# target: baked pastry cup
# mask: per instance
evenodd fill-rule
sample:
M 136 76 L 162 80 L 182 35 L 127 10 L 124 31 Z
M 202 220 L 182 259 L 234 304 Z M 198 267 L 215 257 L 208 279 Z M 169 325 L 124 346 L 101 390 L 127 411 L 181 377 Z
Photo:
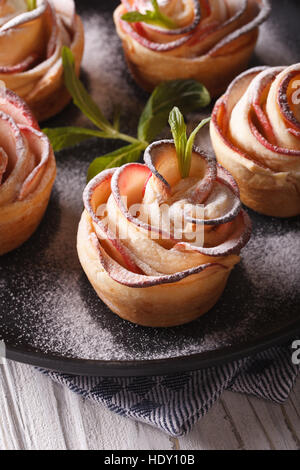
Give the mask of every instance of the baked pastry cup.
M 219 99 L 214 108 L 210 129 L 212 142 L 218 161 L 232 173 L 240 188 L 242 202 L 253 210 L 269 216 L 284 217 L 290 217 L 300 214 L 300 79 L 300 63 L 289 67 L 262 67 L 251 69 L 238 77 L 230 86 L 224 96 Z
M 64 85 L 63 68 L 61 57 L 61 52 L 64 45 L 69 46 L 74 55 L 77 74 L 79 72 L 84 46 L 84 31 L 80 17 L 76 14 L 74 0 L 58 1 L 37 0 L 37 8 L 28 12 L 27 0 L 23 0 L 16 2 L 9 0 L 1 0 L 0 5 L 0 80 L 4 81 L 7 87 L 15 92 L 26 101 L 39 121 L 44 120 L 58 113 L 67 105 L 71 98 Z
M 54 154 L 47 137 L 41 132 L 38 124 L 25 102 L 12 92 L 0 86 L 0 255 L 7 253 L 23 244 L 32 234 L 40 223 L 46 209 L 56 174 L 56 167 Z
M 144 13 L 146 9 L 151 9 L 151 2 L 142 0 L 124 0 L 115 11 L 114 18 L 118 34 L 122 41 L 125 55 L 131 72 L 138 84 L 147 91 L 151 91 L 162 81 L 177 79 L 196 79 L 205 85 L 213 96 L 219 96 L 235 76 L 245 69 L 256 44 L 258 33 L 258 27 L 267 17 L 270 11 L 269 0 L 166 0 L 159 3 L 162 12 L 178 24 L 178 29 L 168 29 L 143 23 L 129 23 L 120 19 L 125 13 L 134 10 Z
M 234 180 L 228 172 L 197 148 L 193 148 L 190 176 L 182 180 L 179 172 L 174 142 L 167 140 L 151 144 L 145 152 L 145 164 L 134 163 L 104 171 L 91 180 L 84 192 L 84 210 L 79 226 L 77 247 L 80 261 L 87 276 L 98 295 L 109 308 L 122 318 L 141 325 L 153 327 L 167 327 L 187 323 L 202 315 L 212 308 L 223 292 L 230 272 L 240 259 L 240 251 L 250 238 L 251 224 L 248 216 L 241 207 L 238 188 Z M 184 216 L 185 224 L 180 222 Z

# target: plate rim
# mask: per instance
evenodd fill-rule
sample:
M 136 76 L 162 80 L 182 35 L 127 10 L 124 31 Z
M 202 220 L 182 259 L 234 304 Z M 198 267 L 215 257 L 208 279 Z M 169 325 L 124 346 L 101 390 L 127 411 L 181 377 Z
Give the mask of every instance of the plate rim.
M 6 359 L 34 366 L 40 369 L 71 375 L 105 377 L 128 377 L 149 376 L 172 375 L 219 366 L 236 360 L 240 360 L 278 345 L 282 344 L 290 339 L 295 335 L 300 334 L 300 317 L 294 321 L 290 322 L 283 328 L 277 329 L 261 338 L 247 342 L 243 345 L 229 346 L 220 349 L 190 355 L 168 358 L 148 360 L 97 360 L 73 358 L 67 358 L 39 352 L 32 351 L 24 351 L 20 348 L 6 345 Z

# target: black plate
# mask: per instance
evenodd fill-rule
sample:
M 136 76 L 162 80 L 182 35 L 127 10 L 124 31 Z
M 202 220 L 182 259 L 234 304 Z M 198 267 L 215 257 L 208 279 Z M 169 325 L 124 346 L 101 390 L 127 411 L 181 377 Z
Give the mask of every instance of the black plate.
M 76 231 L 82 208 L 81 196 L 88 164 L 95 157 L 116 148 L 117 144 L 93 140 L 57 155 L 58 175 L 47 213 L 39 229 L 29 242 L 13 253 L 2 257 L 0 263 L 0 338 L 6 342 L 8 358 L 68 373 L 104 375 L 140 375 L 173 373 L 214 365 L 248 355 L 288 339 L 300 331 L 300 218 L 279 220 L 250 213 L 253 223 L 253 237 L 243 252 L 243 260 L 232 273 L 224 294 L 214 309 L 204 317 L 188 325 L 167 329 L 152 329 L 140 327 L 119 319 L 97 297 L 86 278 L 79 264 L 76 251 Z M 111 9 L 119 2 L 84 2 L 83 16 L 86 24 L 87 42 L 83 75 L 95 98 L 104 109 L 105 114 L 111 114 L 113 106 L 121 102 L 124 110 L 123 128 L 133 133 L 141 110 L 147 96 L 136 87 L 127 73 L 120 44 L 112 26 Z M 263 28 L 254 63 L 280 64 L 297 62 L 300 45 L 298 23 L 300 9 L 297 1 L 274 2 L 273 16 Z M 48 124 L 52 126 L 64 124 L 84 124 L 83 119 L 73 106 L 69 106 L 62 114 Z M 93 3 L 98 5 L 97 10 L 93 10 Z

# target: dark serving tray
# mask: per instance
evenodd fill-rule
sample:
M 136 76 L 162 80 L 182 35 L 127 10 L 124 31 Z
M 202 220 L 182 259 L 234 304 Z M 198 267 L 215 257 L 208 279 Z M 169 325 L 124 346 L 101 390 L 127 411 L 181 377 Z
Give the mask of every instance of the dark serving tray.
M 202 318 L 185 326 L 166 329 L 153 329 L 136 326 L 118 318 L 100 301 L 87 280 L 78 260 L 76 250 L 76 231 L 82 208 L 82 193 L 88 166 L 92 159 L 116 148 L 116 143 L 93 140 L 57 154 L 58 174 L 50 204 L 42 224 L 30 241 L 14 252 L 0 259 L 0 338 L 5 341 L 8 358 L 67 373 L 122 376 L 173 373 L 210 366 L 246 356 L 291 338 L 300 331 L 300 218 L 285 220 L 264 217 L 249 211 L 253 222 L 253 237 L 242 253 L 242 260 L 232 273 L 224 294 L 214 309 Z M 83 76 L 93 95 L 107 116 L 111 115 L 114 105 L 121 103 L 123 107 L 123 128 L 133 133 L 147 96 L 137 88 L 127 72 L 120 43 L 112 23 L 111 13 L 117 1 L 77 2 L 86 25 L 86 51 L 83 67 Z M 300 37 L 298 23 L 300 12 L 299 1 L 273 1 L 273 15 L 263 27 L 253 64 L 264 63 L 272 65 L 293 63 L 299 60 Z M 71 104 L 64 112 L 46 126 L 85 124 L 84 120 Z

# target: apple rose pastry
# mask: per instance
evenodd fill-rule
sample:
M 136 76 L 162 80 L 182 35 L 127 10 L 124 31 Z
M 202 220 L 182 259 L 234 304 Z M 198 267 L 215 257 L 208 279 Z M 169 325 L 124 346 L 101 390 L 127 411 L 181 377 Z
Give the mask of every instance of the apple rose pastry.
M 23 0 L 0 0 L 0 80 L 5 81 L 7 87 L 15 92 L 28 103 L 38 120 L 44 120 L 56 114 L 63 109 L 70 100 L 70 96 L 64 86 L 61 52 L 64 45 L 70 47 L 75 57 L 76 69 L 78 74 L 83 53 L 84 39 L 83 25 L 75 10 L 74 0 L 38 0 L 34 2 Z M 33 9 L 29 8 L 31 3 Z
M 211 137 L 213 146 L 219 162 L 233 174 L 240 188 L 242 202 L 252 209 L 265 215 L 281 217 L 290 217 L 300 214 L 300 63 L 289 67 L 262 67 L 251 69 L 240 76 L 231 84 L 226 93 L 215 105 L 211 127 Z
M 163 327 L 178 325 L 194 320 L 212 308 L 222 294 L 231 270 L 240 260 L 239 253 L 250 237 L 251 225 L 248 217 L 241 207 L 237 185 L 229 173 L 195 146 L 191 149 L 191 161 L 189 173 L 184 179 L 180 173 L 174 141 L 166 140 L 153 143 L 146 149 L 144 159 L 146 164 L 130 163 L 118 168 L 106 170 L 96 176 L 87 186 L 83 195 L 85 209 L 80 222 L 78 234 L 78 252 L 81 263 L 90 281 L 100 298 L 119 316 L 134 323 L 146 326 Z
M 41 220 L 47 206 L 56 173 L 56 167 L 54 155 L 48 139 L 40 130 L 39 126 L 26 104 L 10 90 L 0 87 L 0 256 L 16 248 L 25 242 L 34 232 Z
M 246 67 L 255 46 L 258 35 L 258 27 L 268 16 L 270 9 L 268 0 L 122 0 L 122 4 L 115 10 L 114 18 L 118 34 L 122 41 L 126 58 L 133 76 L 144 89 L 151 91 L 162 81 L 177 79 L 195 79 L 203 83 L 213 96 L 218 96 L 223 92 L 232 79 Z

